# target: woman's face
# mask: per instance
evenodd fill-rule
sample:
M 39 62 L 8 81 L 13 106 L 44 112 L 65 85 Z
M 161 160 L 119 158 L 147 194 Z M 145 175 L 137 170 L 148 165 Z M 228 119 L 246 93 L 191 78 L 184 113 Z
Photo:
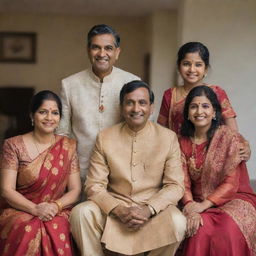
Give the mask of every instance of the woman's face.
M 188 115 L 188 119 L 194 124 L 195 128 L 196 129 L 200 128 L 205 128 L 206 133 L 210 127 L 212 123 L 212 119 L 215 118 L 215 111 L 211 103 L 207 97 L 205 96 L 197 96 L 195 97 L 194 97 L 189 106 Z
M 179 67 L 179 71 L 184 81 L 184 84 L 193 85 L 197 85 L 201 83 L 206 73 L 207 73 L 207 69 L 204 62 L 197 51 L 193 53 L 188 53 L 186 54 L 184 59 L 182 59 L 182 60 Z
M 45 134 L 54 133 L 55 129 L 58 127 L 60 119 L 60 115 L 57 103 L 53 100 L 44 100 L 42 104 L 34 114 L 33 116 L 34 122 L 34 129 L 38 131 Z

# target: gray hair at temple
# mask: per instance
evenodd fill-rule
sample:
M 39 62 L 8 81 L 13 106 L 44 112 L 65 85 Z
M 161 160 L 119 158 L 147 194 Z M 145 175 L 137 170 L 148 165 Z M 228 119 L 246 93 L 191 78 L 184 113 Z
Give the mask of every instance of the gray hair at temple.
M 128 83 L 123 86 L 120 92 L 120 98 L 119 96 L 120 101 L 120 105 L 122 105 L 123 104 L 125 95 L 134 91 L 139 88 L 145 88 L 147 89 L 149 94 L 150 104 L 153 104 L 154 102 L 154 94 L 153 92 L 148 85 L 144 82 L 140 80 L 134 80 Z
M 107 25 L 103 24 L 98 24 L 100 25 L 96 25 L 91 28 L 87 35 L 87 46 L 89 49 L 91 45 L 91 41 L 93 37 L 97 35 L 108 34 L 112 34 L 115 39 L 115 45 L 118 49 L 120 46 L 120 37 L 113 28 Z

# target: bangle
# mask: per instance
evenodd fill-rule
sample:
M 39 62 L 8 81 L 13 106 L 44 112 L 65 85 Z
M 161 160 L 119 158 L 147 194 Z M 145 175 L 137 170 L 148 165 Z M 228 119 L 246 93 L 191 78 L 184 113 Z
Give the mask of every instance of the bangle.
M 52 202 L 55 203 L 57 205 L 58 209 L 58 213 L 60 213 L 62 211 L 63 207 L 62 203 L 60 201 L 56 200 Z

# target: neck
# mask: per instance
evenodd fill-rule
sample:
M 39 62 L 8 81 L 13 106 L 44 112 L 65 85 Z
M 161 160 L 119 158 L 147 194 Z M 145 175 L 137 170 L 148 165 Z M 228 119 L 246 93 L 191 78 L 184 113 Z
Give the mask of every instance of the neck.
M 183 85 L 185 90 L 189 91 L 193 88 L 200 85 L 204 85 L 206 84 L 202 82 L 204 81 L 200 81 L 196 83 L 188 83 L 184 81 L 184 85 Z
M 202 142 L 207 140 L 207 133 L 208 129 L 205 129 L 204 127 L 202 128 L 196 128 L 195 131 L 194 136 L 194 140 L 196 140 L 198 142 Z
M 43 134 L 35 130 L 32 133 L 32 135 L 37 142 L 41 144 L 48 144 L 53 143 L 53 142 L 55 138 L 53 133 L 47 134 Z
M 92 68 L 94 74 L 99 78 L 101 83 L 103 82 L 104 78 L 110 74 L 111 74 L 113 68 L 111 69 L 112 70 L 104 73 L 101 73 L 97 72 Z

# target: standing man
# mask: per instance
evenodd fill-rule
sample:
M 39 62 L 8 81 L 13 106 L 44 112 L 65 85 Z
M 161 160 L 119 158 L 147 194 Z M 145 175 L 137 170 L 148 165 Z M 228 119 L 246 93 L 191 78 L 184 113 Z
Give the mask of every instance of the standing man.
M 70 76 L 62 80 L 61 97 L 63 105 L 63 116 L 57 133 L 67 135 L 75 138 L 78 142 L 78 150 L 82 180 L 86 176 L 89 158 L 95 142 L 96 136 L 102 129 L 117 123 L 120 121 L 120 114 L 118 100 L 120 90 L 124 84 L 135 79 L 140 79 L 136 76 L 113 66 L 118 59 L 120 52 L 120 37 L 110 26 L 104 25 L 96 25 L 88 32 L 87 39 L 87 49 L 89 58 L 91 63 L 91 67 L 85 70 Z
M 183 238 L 186 226 L 186 219 L 176 207 L 177 203 L 184 193 L 183 176 L 179 145 L 176 134 L 170 130 L 149 121 L 149 117 L 153 110 L 154 94 L 143 81 L 132 81 L 123 86 L 120 95 L 120 101 L 121 111 L 125 121 L 100 132 L 97 138 L 96 143 L 90 162 L 90 166 L 86 182 L 86 191 L 89 201 L 80 204 L 73 208 L 71 215 L 71 231 L 83 256 L 103 256 L 102 242 L 108 250 L 127 255 L 140 255 L 145 252 L 149 252 L 148 256 L 172 256 Z

